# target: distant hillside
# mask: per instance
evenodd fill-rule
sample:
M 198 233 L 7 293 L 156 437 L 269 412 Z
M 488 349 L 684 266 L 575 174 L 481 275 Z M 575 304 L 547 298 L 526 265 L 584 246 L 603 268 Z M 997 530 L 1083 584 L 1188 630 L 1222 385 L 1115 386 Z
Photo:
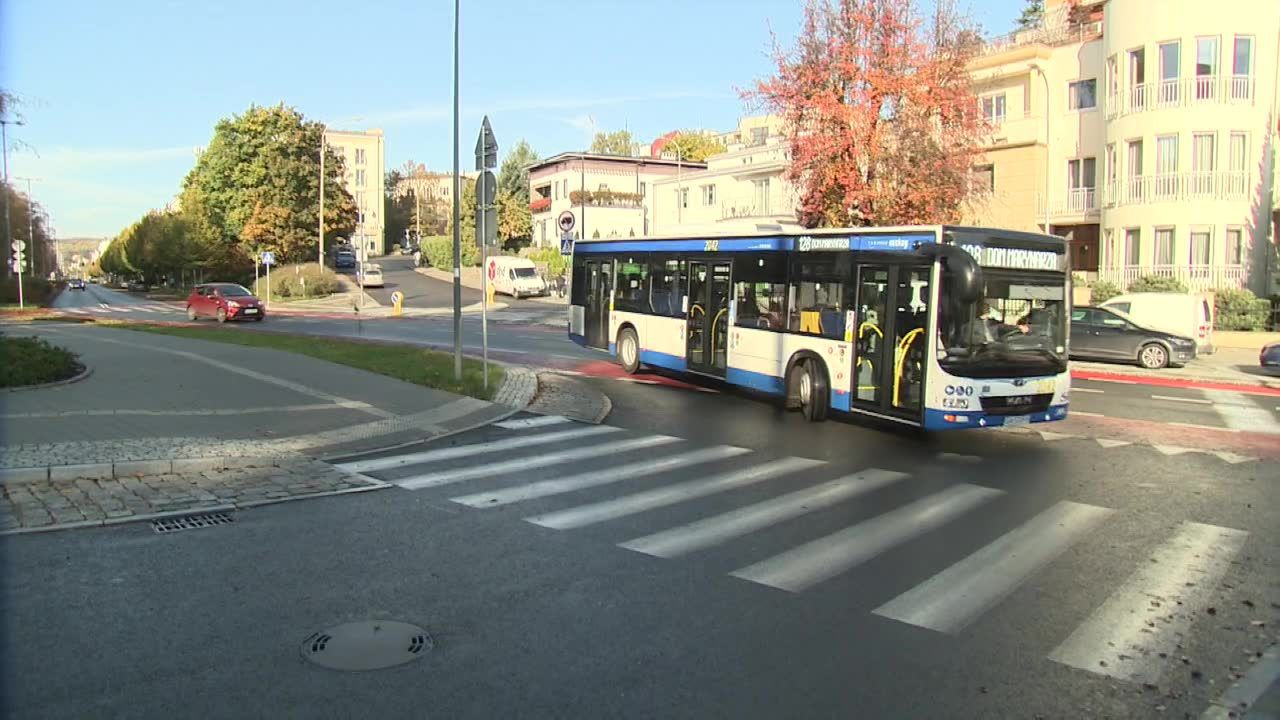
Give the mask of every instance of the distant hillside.
M 73 254 L 83 254 L 96 250 L 101 242 L 110 238 L 73 237 L 75 238 L 59 238 L 58 241 L 61 250 L 65 257 Z

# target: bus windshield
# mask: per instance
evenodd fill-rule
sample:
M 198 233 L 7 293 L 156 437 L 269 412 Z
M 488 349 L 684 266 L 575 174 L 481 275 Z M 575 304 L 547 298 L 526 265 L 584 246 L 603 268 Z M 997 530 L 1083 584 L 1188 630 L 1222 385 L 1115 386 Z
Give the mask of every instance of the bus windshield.
M 1067 366 L 1065 292 L 1064 276 L 1057 273 L 1023 272 L 983 268 L 984 292 L 976 302 L 958 311 L 944 312 L 941 319 L 940 363 L 947 372 L 960 376 L 984 378 L 1057 374 L 1065 371 Z

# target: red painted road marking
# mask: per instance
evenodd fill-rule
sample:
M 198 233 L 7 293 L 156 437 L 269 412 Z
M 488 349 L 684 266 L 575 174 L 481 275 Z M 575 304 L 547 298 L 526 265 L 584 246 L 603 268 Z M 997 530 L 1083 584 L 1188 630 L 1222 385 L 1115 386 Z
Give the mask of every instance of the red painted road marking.
M 1053 424 L 1053 430 L 1094 438 L 1099 437 L 1117 440 L 1125 440 L 1144 444 L 1177 446 L 1214 451 L 1225 451 L 1255 457 L 1280 459 L 1280 444 L 1274 435 L 1206 426 L 1193 427 L 1182 424 L 1098 416 L 1080 417 L 1080 413 L 1070 413 L 1066 420 Z
M 1072 379 L 1131 384 L 1138 384 L 1168 387 L 1195 389 L 1224 390 L 1250 394 L 1280 397 L 1280 388 L 1273 388 L 1264 386 L 1170 378 L 1162 378 L 1114 373 L 1105 373 L 1081 370 L 1072 370 Z

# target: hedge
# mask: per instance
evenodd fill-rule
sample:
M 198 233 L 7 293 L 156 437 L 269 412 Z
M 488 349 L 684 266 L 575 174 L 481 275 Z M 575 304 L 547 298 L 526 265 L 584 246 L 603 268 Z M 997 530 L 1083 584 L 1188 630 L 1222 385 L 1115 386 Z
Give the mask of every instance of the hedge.
M 1215 291 L 1215 330 L 1236 330 L 1259 331 L 1265 330 L 1270 312 L 1270 300 L 1257 298 L 1252 291 L 1245 289 L 1226 288 Z
M 1106 280 L 1098 280 L 1089 285 L 1091 293 L 1090 299 L 1092 304 L 1096 305 L 1116 296 L 1123 294 L 1121 288 L 1116 284 Z
M 272 268 L 270 290 L 273 297 L 284 298 L 310 298 L 325 297 L 341 290 L 341 285 L 333 271 L 326 267 L 321 269 L 315 262 L 302 264 L 288 265 Z M 267 290 L 265 274 L 260 277 L 254 291 L 259 297 L 264 297 Z
M 1128 293 L 1153 292 L 1186 293 L 1189 291 L 1186 285 L 1178 279 L 1169 277 L 1148 275 L 1142 277 L 1130 285 L 1128 289 Z
M 453 265 L 453 253 L 452 238 L 448 236 L 430 236 L 422 239 L 419 247 L 425 263 L 439 269 L 451 269 Z M 466 266 L 477 266 L 479 262 L 479 251 L 473 240 L 464 237 L 461 241 L 461 265 Z

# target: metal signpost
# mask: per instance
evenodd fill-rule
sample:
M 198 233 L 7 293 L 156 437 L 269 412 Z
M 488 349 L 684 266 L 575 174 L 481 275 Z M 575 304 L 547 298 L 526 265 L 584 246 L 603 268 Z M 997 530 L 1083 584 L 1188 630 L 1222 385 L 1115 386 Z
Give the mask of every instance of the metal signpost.
M 26 249 L 26 242 L 21 239 L 14 239 L 11 244 L 11 248 L 13 256 L 13 268 L 17 274 L 17 282 L 19 306 L 20 310 L 24 308 L 24 301 L 22 277 L 25 260 L 24 250 Z
M 497 144 L 488 117 L 485 115 L 475 149 L 476 169 L 481 174 L 477 180 L 476 205 L 476 241 L 482 253 L 482 342 L 483 386 L 488 389 L 487 340 L 487 309 L 489 302 L 488 283 L 491 279 L 486 250 L 492 238 L 496 238 L 496 179 L 491 171 L 497 164 Z
M 261 261 L 265 268 L 265 280 L 267 289 L 265 303 L 268 310 L 270 309 L 270 296 L 271 292 L 270 275 L 270 269 L 274 262 L 274 253 L 270 251 L 264 251 L 261 255 Z

